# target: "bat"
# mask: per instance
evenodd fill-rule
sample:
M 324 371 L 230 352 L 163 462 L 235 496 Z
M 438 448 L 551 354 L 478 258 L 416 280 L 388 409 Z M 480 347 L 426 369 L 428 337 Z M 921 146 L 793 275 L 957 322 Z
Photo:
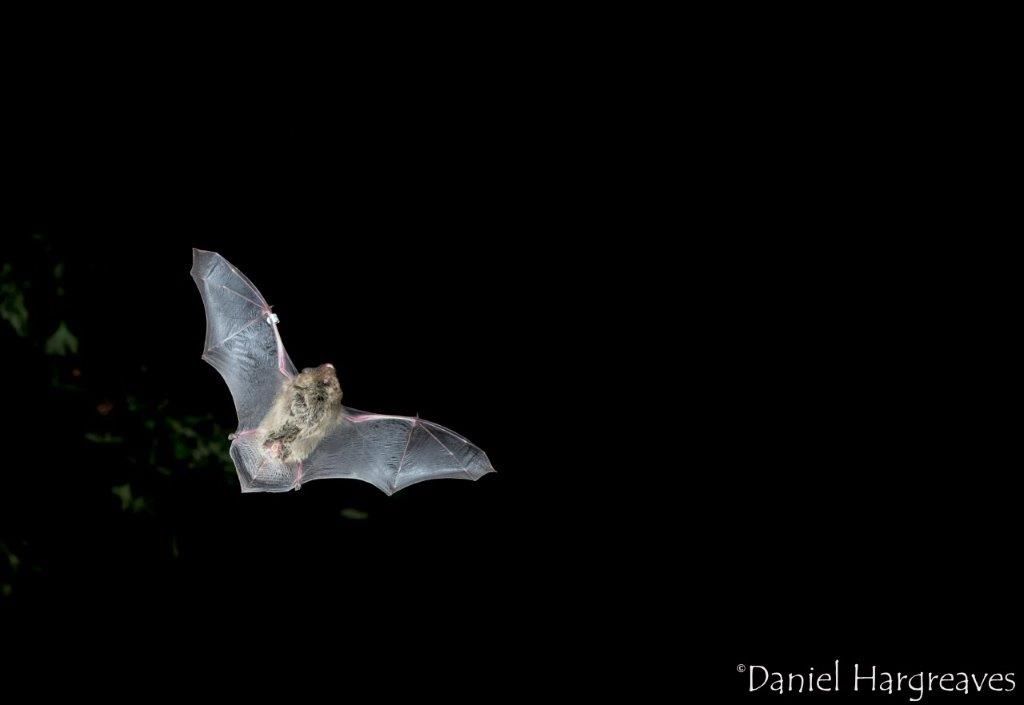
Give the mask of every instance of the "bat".
M 191 274 L 202 296 L 206 317 L 206 335 L 202 359 L 214 367 L 228 385 L 238 415 L 238 428 L 230 437 L 230 452 L 243 492 L 297 490 L 302 483 L 325 478 L 349 478 L 367 481 L 389 495 L 412 484 L 431 479 L 456 478 L 475 480 L 494 470 L 485 453 L 461 436 L 442 426 L 419 418 L 363 412 L 341 405 L 342 392 L 334 367 L 330 363 L 298 371 L 287 354 L 278 329 L 279 319 L 250 280 L 218 253 L 194 249 Z

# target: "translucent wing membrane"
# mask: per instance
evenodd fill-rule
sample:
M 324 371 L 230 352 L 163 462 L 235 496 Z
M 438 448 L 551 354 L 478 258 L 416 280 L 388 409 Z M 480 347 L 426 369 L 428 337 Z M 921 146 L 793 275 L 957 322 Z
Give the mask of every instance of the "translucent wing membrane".
M 294 375 L 296 371 L 281 342 L 268 304 L 252 283 L 219 254 L 200 250 L 193 250 L 193 265 L 191 273 L 201 293 L 205 308 L 207 325 L 203 359 L 217 369 L 228 385 L 234 401 L 241 431 L 256 428 L 269 408 L 280 388 L 282 380 Z
M 484 452 L 457 434 L 439 425 L 416 418 L 375 414 L 345 409 L 339 422 L 304 463 L 285 463 L 268 456 L 263 450 L 263 435 L 259 430 L 239 434 L 231 448 L 243 491 L 287 491 L 311 480 L 333 478 L 359 479 L 371 483 L 388 495 L 423 480 L 450 478 L 475 480 L 494 470 Z
M 475 479 L 494 471 L 485 453 L 455 433 L 439 425 L 422 419 L 368 413 L 346 408 L 340 422 L 325 439 L 305 464 L 304 480 L 332 477 L 356 478 L 369 482 L 388 494 L 424 480 L 444 478 Z

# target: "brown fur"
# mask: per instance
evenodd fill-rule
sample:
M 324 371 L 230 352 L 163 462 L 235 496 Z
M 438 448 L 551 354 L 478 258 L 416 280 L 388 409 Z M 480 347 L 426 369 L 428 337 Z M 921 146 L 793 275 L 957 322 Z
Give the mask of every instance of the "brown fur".
M 307 368 L 285 384 L 260 427 L 265 433 L 264 447 L 272 454 L 287 462 L 300 462 L 310 455 L 339 417 L 341 409 L 342 392 L 333 366 L 327 364 L 314 368 Z

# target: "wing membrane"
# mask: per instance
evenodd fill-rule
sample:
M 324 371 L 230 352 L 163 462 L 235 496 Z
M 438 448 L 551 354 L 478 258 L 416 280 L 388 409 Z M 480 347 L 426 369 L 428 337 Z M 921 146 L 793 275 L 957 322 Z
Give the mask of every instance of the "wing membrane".
M 346 408 L 340 422 L 328 435 L 306 463 L 303 472 L 303 481 L 332 477 L 354 478 L 369 482 L 388 494 L 425 480 L 445 478 L 476 479 L 494 470 L 485 453 L 457 434 L 437 424 L 417 418 L 368 413 Z
M 281 342 L 270 307 L 252 283 L 219 254 L 200 250 L 193 250 L 193 265 L 191 273 L 201 294 L 205 308 L 207 324 L 203 358 L 219 372 L 229 387 L 237 412 L 240 431 L 256 428 L 270 407 L 284 379 L 294 376 L 296 371 Z

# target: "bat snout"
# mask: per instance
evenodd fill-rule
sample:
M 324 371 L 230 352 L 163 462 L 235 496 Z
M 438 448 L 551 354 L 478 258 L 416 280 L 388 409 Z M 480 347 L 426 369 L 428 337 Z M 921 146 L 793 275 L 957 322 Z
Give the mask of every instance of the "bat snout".
M 320 381 L 324 384 L 328 384 L 332 385 L 337 384 L 337 380 L 336 371 L 334 365 L 330 363 L 324 363 L 317 370 L 317 375 Z

